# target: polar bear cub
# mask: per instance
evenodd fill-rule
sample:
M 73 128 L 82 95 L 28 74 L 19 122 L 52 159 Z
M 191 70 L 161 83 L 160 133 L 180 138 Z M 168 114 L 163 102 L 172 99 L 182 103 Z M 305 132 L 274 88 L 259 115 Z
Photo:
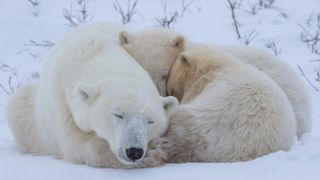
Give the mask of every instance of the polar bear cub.
M 181 34 L 177 32 L 159 29 L 150 29 L 135 33 L 124 31 L 120 33 L 119 38 L 121 44 L 139 63 L 151 76 L 157 87 L 161 95 L 166 96 L 166 83 L 170 69 L 180 53 L 186 48 L 186 46 L 192 45 L 192 42 L 188 42 L 186 38 Z M 309 95 L 302 81 L 289 65 L 277 57 L 271 54 L 258 49 L 245 46 L 221 46 L 221 49 L 228 52 L 238 59 L 253 66 L 274 80 L 286 94 L 293 108 L 293 109 L 297 123 L 297 134 L 299 138 L 305 133 L 310 131 L 312 123 L 311 112 L 311 105 Z
M 177 97 L 182 103 L 171 117 L 169 127 L 160 146 L 164 152 L 168 154 L 167 162 L 224 162 L 243 161 L 253 159 L 266 154 L 280 150 L 288 150 L 294 142 L 296 130 L 296 123 L 290 102 L 285 94 L 274 81 L 251 66 L 244 63 L 238 60 L 231 55 L 220 49 L 203 44 L 195 44 L 186 49 L 179 57 L 171 69 L 168 84 L 168 93 Z
M 136 59 L 139 63 L 150 75 L 157 87 L 161 96 L 166 96 L 166 82 L 168 78 L 169 72 L 174 62 L 185 47 L 185 38 L 177 32 L 171 30 L 159 29 L 147 29 L 142 31 L 134 33 L 127 31 L 122 31 L 119 35 L 119 40 L 123 48 Z
M 148 155 L 148 141 L 161 137 L 167 128 L 169 114 L 177 104 L 177 100 L 173 97 L 161 97 L 148 74 L 119 44 L 117 40 L 119 32 L 125 30 L 122 26 L 111 23 L 93 23 L 68 34 L 60 43 L 56 44 L 48 58 L 39 82 L 33 85 L 27 85 L 19 90 L 8 102 L 7 113 L 9 123 L 19 148 L 25 153 L 46 154 L 55 155 L 68 161 L 96 166 L 123 168 L 153 166 L 159 165 L 155 159 Z M 156 155 L 156 151 L 150 154 Z

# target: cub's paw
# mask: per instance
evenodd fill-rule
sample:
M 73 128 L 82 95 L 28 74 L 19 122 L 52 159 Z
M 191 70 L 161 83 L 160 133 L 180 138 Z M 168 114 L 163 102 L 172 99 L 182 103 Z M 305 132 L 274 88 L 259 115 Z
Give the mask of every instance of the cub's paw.
M 155 167 L 162 166 L 164 164 L 163 161 L 160 160 L 156 158 L 152 157 L 146 157 L 143 159 L 138 163 L 139 167 L 147 168 L 148 167 Z
M 146 151 L 146 156 L 141 160 L 136 163 L 135 162 L 135 167 L 138 168 L 155 167 L 163 165 L 165 160 L 168 158 L 167 153 L 160 148 L 160 144 L 159 144 L 156 143 L 151 146 L 149 146 L 147 152 Z
M 165 138 L 161 138 L 154 140 L 149 143 L 150 152 L 155 151 L 156 151 L 161 154 L 164 159 L 167 159 L 168 157 L 168 152 L 170 152 L 171 146 L 171 144 L 169 140 Z

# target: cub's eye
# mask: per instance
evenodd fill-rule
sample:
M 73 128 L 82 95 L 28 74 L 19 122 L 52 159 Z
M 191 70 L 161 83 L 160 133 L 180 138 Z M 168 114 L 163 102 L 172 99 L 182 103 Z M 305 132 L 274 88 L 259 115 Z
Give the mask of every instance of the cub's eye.
M 120 119 L 123 119 L 124 118 L 123 115 L 122 115 L 115 113 L 114 112 L 114 116 Z
M 161 78 L 164 80 L 166 80 L 168 77 L 168 75 L 163 75 Z
M 148 124 L 154 124 L 154 121 L 150 120 L 148 120 Z

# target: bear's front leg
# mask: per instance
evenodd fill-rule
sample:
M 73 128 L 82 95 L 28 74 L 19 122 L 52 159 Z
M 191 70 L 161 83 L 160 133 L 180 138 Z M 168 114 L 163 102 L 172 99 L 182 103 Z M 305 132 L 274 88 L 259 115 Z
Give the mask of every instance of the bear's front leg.
M 92 137 L 86 144 L 86 153 L 84 154 L 85 162 L 87 165 L 97 167 L 101 167 L 120 168 L 125 168 L 125 166 L 127 166 L 120 162 L 114 154 L 109 147 L 108 143 L 104 140 L 97 137 Z
M 90 166 L 99 167 L 108 167 L 117 168 L 123 166 L 111 151 L 107 142 L 98 137 L 94 134 L 85 134 L 81 132 L 77 131 L 73 131 L 74 133 L 63 136 L 63 140 L 60 145 L 62 153 L 62 157 L 67 161 L 74 163 L 82 164 L 86 164 Z

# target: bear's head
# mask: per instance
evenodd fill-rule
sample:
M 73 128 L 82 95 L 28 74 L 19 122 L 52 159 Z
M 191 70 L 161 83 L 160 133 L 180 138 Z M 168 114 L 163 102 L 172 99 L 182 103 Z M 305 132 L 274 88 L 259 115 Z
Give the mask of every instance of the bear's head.
M 222 64 L 225 64 L 226 59 L 230 59 L 224 53 L 219 50 L 205 44 L 195 44 L 189 46 L 185 51 L 180 54 L 178 58 L 175 62 L 170 71 L 169 76 L 167 83 L 167 94 L 176 97 L 179 101 L 183 101 L 183 98 L 191 86 L 193 86 L 193 91 L 190 96 L 195 96 L 201 92 L 208 82 L 212 80 L 212 74 L 222 67 Z M 190 100 L 189 97 L 186 99 Z
M 126 88 L 116 88 L 116 82 L 111 89 L 109 83 L 104 83 L 104 86 L 82 84 L 75 86 L 71 97 L 68 101 L 69 108 L 76 125 L 85 133 L 93 132 L 100 138 L 106 141 L 109 145 L 110 149 L 115 155 L 120 162 L 127 164 L 132 163 L 141 159 L 145 156 L 149 142 L 154 139 L 158 138 L 163 135 L 167 128 L 168 124 L 168 115 L 174 110 L 178 103 L 177 99 L 171 96 L 167 97 L 163 97 L 157 93 L 148 93 L 149 91 L 141 93 L 129 86 Z
M 119 40 L 121 45 L 126 49 L 128 53 L 132 55 L 139 63 L 150 75 L 152 79 L 156 85 L 159 91 L 160 95 L 165 96 L 166 94 L 166 83 L 168 76 L 170 70 L 174 62 L 185 47 L 185 41 L 184 37 L 177 33 L 173 31 L 161 29 L 149 29 L 134 34 L 124 31 L 119 34 Z

